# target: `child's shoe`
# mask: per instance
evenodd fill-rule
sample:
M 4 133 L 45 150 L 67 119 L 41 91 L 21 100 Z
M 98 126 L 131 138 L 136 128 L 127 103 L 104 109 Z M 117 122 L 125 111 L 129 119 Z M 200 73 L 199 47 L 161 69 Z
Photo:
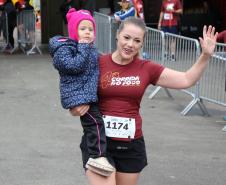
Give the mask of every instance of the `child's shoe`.
M 88 162 L 86 164 L 86 168 L 94 172 L 103 176 L 110 176 L 111 174 L 111 173 L 115 171 L 115 169 L 108 161 L 105 157 L 101 157 L 97 158 L 89 158 Z

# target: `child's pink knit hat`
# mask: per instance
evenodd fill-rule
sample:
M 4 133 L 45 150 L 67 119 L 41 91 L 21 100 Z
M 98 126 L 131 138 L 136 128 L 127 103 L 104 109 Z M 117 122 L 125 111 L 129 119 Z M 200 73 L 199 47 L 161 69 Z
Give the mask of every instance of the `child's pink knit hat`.
M 95 22 L 94 18 L 93 18 L 88 10 L 81 10 L 77 11 L 73 8 L 71 8 L 68 12 L 66 16 L 68 24 L 68 29 L 69 37 L 74 40 L 77 41 L 78 41 L 78 26 L 80 22 L 84 20 L 88 20 L 92 22 L 93 23 L 94 33 L 94 37 L 96 37 L 96 29 Z

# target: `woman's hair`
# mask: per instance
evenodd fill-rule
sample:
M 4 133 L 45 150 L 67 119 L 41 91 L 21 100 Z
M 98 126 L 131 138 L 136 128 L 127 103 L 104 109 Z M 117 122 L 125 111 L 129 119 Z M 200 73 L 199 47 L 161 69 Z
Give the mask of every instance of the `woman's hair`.
M 120 26 L 119 24 L 118 33 L 119 33 L 123 30 L 126 25 L 131 24 L 136 26 L 140 28 L 144 31 L 144 38 L 146 34 L 146 26 L 143 20 L 139 18 L 133 17 L 129 17 L 127 18 L 121 22 Z

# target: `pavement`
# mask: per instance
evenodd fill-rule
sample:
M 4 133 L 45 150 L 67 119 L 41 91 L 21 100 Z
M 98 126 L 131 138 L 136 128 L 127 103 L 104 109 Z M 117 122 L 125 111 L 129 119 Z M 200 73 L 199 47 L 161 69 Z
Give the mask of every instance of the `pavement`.
M 58 76 L 57 71 L 53 68 L 49 54 L 46 50 L 41 56 L 36 54 L 27 56 L 20 52 L 10 55 L 4 54 L 0 54 L 0 144 L 0 185 L 88 185 L 82 166 L 81 155 L 79 145 L 82 134 L 82 130 L 78 117 L 73 117 L 65 110 L 61 108 L 59 97 L 58 82 Z M 208 117 L 204 116 L 197 105 L 185 117 L 179 113 L 188 105 L 192 98 L 180 91 L 172 90 L 173 99 L 169 98 L 164 91 L 160 91 L 153 99 L 147 99 L 153 88 L 149 87 L 144 96 L 141 107 L 141 113 L 143 117 L 143 127 L 147 150 L 148 160 L 149 165 L 144 170 L 139 179 L 139 185 L 226 185 L 226 132 L 221 131 L 226 123 L 222 120 L 226 113 L 226 108 L 212 103 L 204 102 L 211 116 Z

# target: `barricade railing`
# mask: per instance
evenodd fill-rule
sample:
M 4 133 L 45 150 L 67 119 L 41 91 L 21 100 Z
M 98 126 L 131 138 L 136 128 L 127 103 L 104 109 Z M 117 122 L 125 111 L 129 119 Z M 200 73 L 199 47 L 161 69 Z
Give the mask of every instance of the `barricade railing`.
M 94 16 L 96 23 L 96 38 L 95 43 L 97 47 L 99 52 L 102 53 L 107 53 L 111 52 L 111 44 L 112 40 L 111 27 L 112 26 L 111 21 L 111 17 L 101 13 L 95 12 L 94 11 Z
M 164 66 L 168 67 L 175 70 L 184 71 L 188 70 L 196 61 L 198 57 L 200 54 L 200 49 L 198 40 L 187 37 L 182 36 L 168 33 L 165 33 L 165 40 L 164 61 Z M 190 88 L 183 91 L 193 96 L 197 93 L 196 85 Z
M 168 33 L 165 33 L 165 44 L 166 42 L 165 50 L 165 54 L 163 55 L 166 55 L 164 62 L 164 66 L 177 70 L 181 71 L 185 71 L 189 69 L 196 61 L 198 58 L 200 54 L 200 46 L 198 40 L 187 37 L 182 36 Z M 191 102 L 184 108 L 181 113 L 182 115 L 186 115 L 193 107 L 193 106 L 197 104 L 201 110 L 204 115 L 208 115 L 207 109 L 206 108 L 202 101 L 200 101 L 199 94 L 199 88 L 200 84 L 198 81 L 195 85 L 190 88 L 182 90 L 184 92 L 192 96 L 193 98 Z M 175 54 L 174 52 L 175 49 Z
M 214 54 L 212 56 L 207 68 L 204 73 L 200 81 L 200 88 L 199 95 L 200 99 L 208 101 L 217 104 L 221 105 L 226 106 L 226 44 L 217 43 Z
M 2 13 L 0 17 L 1 24 L 0 27 L 1 25 L 0 36 L 0 51 L 3 52 L 4 52 L 9 44 L 8 31 L 8 18 L 7 13 L 3 12 Z
M 146 35 L 144 40 L 144 44 L 142 50 L 142 57 L 145 59 L 149 59 L 155 61 L 156 63 L 163 64 L 164 60 L 165 41 L 164 36 L 164 32 L 163 32 L 159 30 L 147 27 L 146 28 Z M 154 97 L 161 89 L 161 87 L 157 86 L 159 87 L 153 87 L 153 91 L 152 92 L 149 96 L 150 99 Z M 172 97 L 168 90 L 169 89 L 164 88 L 165 91 L 169 97 Z
M 24 53 L 28 55 L 31 54 L 36 53 L 35 50 L 40 54 L 42 54 L 42 53 L 37 44 L 36 35 L 36 15 L 34 10 L 22 10 L 17 16 L 17 36 L 18 46 L 13 49 L 12 53 L 18 49 L 21 49 Z
M 119 25 L 120 23 L 115 21 L 114 17 L 111 17 L 111 48 L 110 52 L 112 52 L 116 50 L 116 41 L 117 31 L 119 27 Z
M 164 53 L 164 33 L 161 31 L 151 28 L 147 28 L 146 34 L 142 50 L 142 57 L 145 59 L 149 59 L 161 64 L 163 63 Z
M 200 53 L 200 49 L 198 40 L 178 35 L 168 33 L 164 33 L 164 39 L 163 45 L 164 43 L 163 56 L 163 64 L 164 66 L 172 69 L 181 71 L 185 71 L 191 67 L 197 59 Z M 199 96 L 199 81 L 197 84 L 190 88 L 182 90 L 184 92 L 188 94 L 192 97 L 192 101 L 186 106 L 184 110 L 182 110 L 181 114 L 186 115 L 192 108 L 195 104 L 199 104 L 198 105 L 204 114 L 208 114 L 208 113 L 204 105 L 200 100 L 198 94 Z M 149 98 L 152 98 L 160 91 L 161 87 L 157 87 L 149 96 Z M 172 96 L 168 89 L 164 88 L 168 96 L 172 98 Z

